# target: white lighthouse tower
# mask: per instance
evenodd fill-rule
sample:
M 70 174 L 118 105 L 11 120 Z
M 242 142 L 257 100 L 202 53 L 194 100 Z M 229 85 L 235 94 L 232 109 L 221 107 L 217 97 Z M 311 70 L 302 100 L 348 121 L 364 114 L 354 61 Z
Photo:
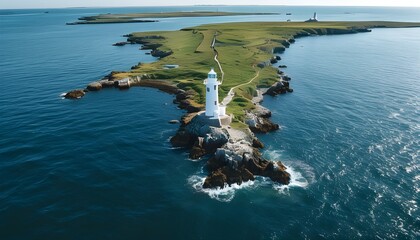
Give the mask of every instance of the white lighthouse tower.
M 208 77 L 204 82 L 204 83 L 206 87 L 206 101 L 205 112 L 205 116 L 212 118 L 216 118 L 219 119 L 219 116 L 224 116 L 225 114 L 225 106 L 220 106 L 218 100 L 218 87 L 221 83 L 217 80 L 217 74 L 214 70 L 213 67 L 209 73 L 208 72 Z

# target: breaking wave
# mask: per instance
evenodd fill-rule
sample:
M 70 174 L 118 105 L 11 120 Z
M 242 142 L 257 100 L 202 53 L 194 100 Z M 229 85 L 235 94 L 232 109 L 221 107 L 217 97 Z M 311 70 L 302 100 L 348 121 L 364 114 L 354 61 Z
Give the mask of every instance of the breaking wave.
M 190 176 L 187 181 L 190 186 L 198 192 L 206 193 L 211 198 L 223 202 L 229 202 L 233 200 L 236 192 L 245 189 L 250 190 L 262 187 L 270 186 L 280 194 L 290 194 L 290 190 L 293 188 L 301 188 L 305 189 L 311 183 L 315 182 L 315 175 L 312 167 L 300 161 L 296 160 L 296 161 L 289 160 L 287 161 L 282 161 L 286 167 L 291 176 L 291 180 L 289 185 L 282 185 L 271 181 L 269 178 L 257 176 L 254 181 L 248 181 L 241 184 L 240 185 L 236 184 L 229 185 L 225 184 L 224 188 L 206 189 L 202 187 L 204 183 L 206 176 L 202 171 Z M 279 151 L 269 151 L 269 155 L 277 157 L 271 159 L 277 159 L 280 155 Z

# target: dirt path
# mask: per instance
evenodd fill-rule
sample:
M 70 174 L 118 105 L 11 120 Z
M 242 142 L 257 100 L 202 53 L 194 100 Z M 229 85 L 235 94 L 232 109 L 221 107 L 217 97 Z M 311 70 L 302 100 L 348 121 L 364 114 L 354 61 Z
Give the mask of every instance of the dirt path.
M 259 71 L 256 71 L 256 75 L 249 81 L 245 83 L 241 84 L 231 88 L 228 93 L 226 97 L 223 99 L 222 104 L 222 105 L 226 105 L 225 106 L 230 103 L 230 102 L 233 98 L 235 94 L 234 93 L 234 89 L 235 89 L 242 86 L 249 84 L 259 76 Z
M 241 84 L 231 88 L 228 93 L 226 97 L 223 100 L 221 104 L 226 106 L 226 105 L 230 103 L 234 96 L 234 89 L 249 84 L 259 76 L 259 71 L 260 70 L 256 71 L 256 75 L 249 81 L 245 83 Z M 218 52 L 214 46 L 215 46 L 216 39 L 217 33 L 215 33 L 214 36 L 211 46 L 211 47 L 215 53 L 214 60 L 218 65 L 219 68 L 222 75 L 221 77 L 221 81 L 223 84 L 224 77 L 224 73 L 221 65 L 218 59 Z M 255 66 L 252 67 L 255 68 Z

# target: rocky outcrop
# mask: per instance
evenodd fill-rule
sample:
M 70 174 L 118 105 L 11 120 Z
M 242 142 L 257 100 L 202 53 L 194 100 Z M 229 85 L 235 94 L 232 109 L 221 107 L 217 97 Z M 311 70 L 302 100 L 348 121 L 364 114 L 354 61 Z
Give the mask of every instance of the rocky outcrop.
M 280 129 L 279 125 L 272 122 L 267 118 L 258 116 L 253 113 L 249 112 L 246 114 L 246 118 L 245 122 L 253 133 L 266 133 Z
M 102 89 L 102 84 L 99 82 L 93 82 L 89 84 L 88 83 L 87 89 L 90 91 L 98 91 Z
M 162 58 L 166 57 L 172 54 L 174 52 L 170 51 L 164 51 L 157 49 L 153 49 L 155 50 L 152 50 L 151 54 L 153 57 L 157 57 Z
M 275 58 L 277 57 L 273 57 L 270 59 L 270 63 L 273 64 L 277 63 L 279 61 Z
M 290 84 L 289 81 L 282 80 L 272 85 L 264 94 L 272 96 L 275 96 L 279 94 L 284 94 L 288 92 L 293 92 L 293 90 L 294 89 L 290 88 Z M 283 79 L 286 77 L 288 76 L 284 76 Z
M 260 105 L 256 105 L 255 109 L 251 111 L 246 113 L 245 120 L 245 122 L 253 133 L 266 133 L 277 130 L 281 127 L 279 125 L 270 121 L 269 118 L 271 117 L 271 113 L 268 109 L 263 107 Z M 263 147 L 262 143 L 257 142 L 253 141 L 252 146 L 261 148 Z
M 277 46 L 279 47 L 275 47 L 273 50 L 273 53 L 282 53 L 287 49 L 283 46 Z
M 116 46 L 123 46 L 127 44 L 133 44 L 130 42 L 118 42 L 111 45 Z
M 77 99 L 81 98 L 85 95 L 85 91 L 81 89 L 76 89 L 78 90 L 73 90 L 69 92 L 67 92 L 64 96 L 64 98 L 69 99 Z
M 215 155 L 211 158 L 209 160 L 207 164 L 207 168 L 210 173 L 205 180 L 202 188 L 213 188 L 218 187 L 222 188 L 227 185 L 235 184 L 242 184 L 242 183 L 250 180 L 254 180 L 256 175 L 267 177 L 273 181 L 282 184 L 290 184 L 290 174 L 286 171 L 286 167 L 280 162 L 269 161 L 263 158 L 258 150 L 254 148 L 246 141 L 240 141 L 242 142 L 228 143 L 222 148 L 217 149 Z
M 181 127 L 178 131 L 175 136 L 170 139 L 171 144 L 175 147 L 180 147 L 191 148 L 190 155 L 189 155 L 191 159 L 197 159 L 201 157 L 210 153 L 214 153 L 216 149 L 222 146 L 227 143 L 229 138 L 229 134 L 226 129 L 215 127 L 213 122 L 202 114 L 196 114 L 190 119 L 185 123 L 186 119 L 183 118 Z
M 102 88 L 111 88 L 115 86 L 115 82 L 114 81 L 110 81 L 107 79 L 103 79 L 105 80 L 100 80 L 99 83 L 101 84 Z

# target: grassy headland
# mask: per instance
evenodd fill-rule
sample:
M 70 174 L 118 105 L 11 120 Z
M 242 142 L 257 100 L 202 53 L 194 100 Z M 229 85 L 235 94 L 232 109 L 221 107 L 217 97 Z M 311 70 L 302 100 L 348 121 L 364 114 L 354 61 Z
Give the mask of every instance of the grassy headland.
M 157 20 L 149 20 L 152 19 L 164 18 L 185 17 L 202 17 L 225 16 L 253 15 L 275 15 L 279 13 L 252 13 L 230 12 L 221 12 L 199 11 L 193 11 L 191 12 L 173 12 L 151 13 L 140 13 L 118 14 L 103 14 L 92 16 L 82 17 L 78 19 L 79 21 L 73 23 L 69 23 L 69 25 L 78 24 L 96 24 L 119 23 L 146 22 L 152 22 Z
M 143 79 L 152 79 L 158 81 L 165 81 L 184 90 L 192 90 L 195 94 L 190 103 L 195 106 L 203 106 L 205 98 L 205 91 L 203 83 L 211 66 L 221 75 L 214 60 L 214 50 L 210 47 L 214 35 L 217 34 L 215 47 L 219 54 L 218 58 L 221 63 L 225 75 L 223 83 L 220 87 L 220 101 L 225 97 L 229 90 L 233 87 L 247 82 L 258 74 L 255 80 L 235 89 L 235 96 L 227 108 L 227 113 L 234 113 L 234 122 L 233 126 L 238 127 L 243 126 L 244 110 L 255 108 L 251 100 L 256 93 L 256 89 L 260 87 L 268 87 L 278 81 L 277 69 L 270 67 L 265 67 L 260 63 L 266 63 L 273 57 L 273 53 L 281 53 L 298 37 L 313 35 L 342 34 L 364 32 L 369 28 L 383 27 L 388 28 L 411 27 L 420 27 L 420 23 L 382 22 L 314 22 L 310 23 L 300 22 L 250 22 L 246 23 L 229 23 L 205 25 L 174 31 L 148 32 L 141 32 L 130 34 L 127 40 L 141 44 L 146 48 L 164 53 L 159 61 L 145 64 L 140 64 L 128 72 L 113 73 L 113 77 L 118 79 L 130 76 L 139 76 Z M 165 69 L 165 64 L 177 64 L 180 68 L 170 69 Z

